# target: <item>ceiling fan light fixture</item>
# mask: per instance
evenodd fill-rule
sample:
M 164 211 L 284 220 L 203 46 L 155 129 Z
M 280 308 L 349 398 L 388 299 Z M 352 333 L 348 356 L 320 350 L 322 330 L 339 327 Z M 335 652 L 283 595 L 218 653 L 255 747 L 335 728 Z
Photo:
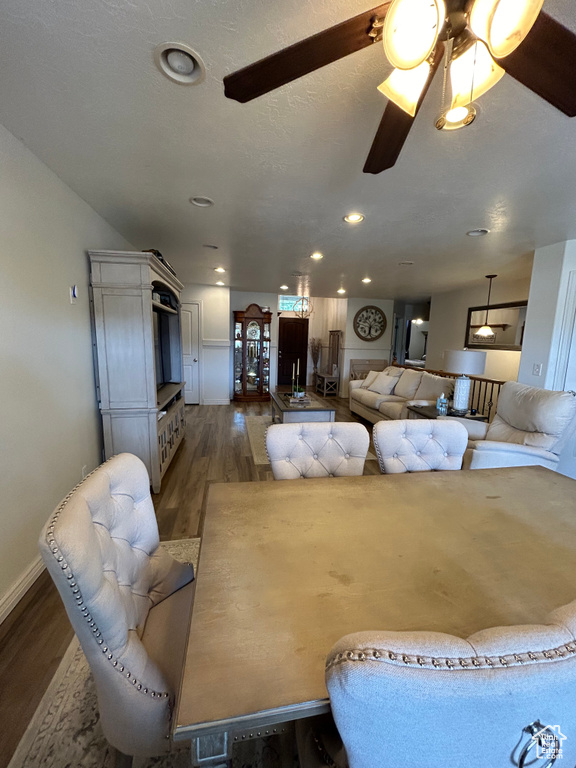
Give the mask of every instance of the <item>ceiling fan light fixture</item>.
M 445 20 L 446 12 L 444 0 L 394 0 L 387 12 L 383 28 L 383 43 L 386 56 L 389 62 L 396 68 L 402 70 L 409 70 L 423 63 L 432 53 Z
M 452 98 L 450 109 L 453 110 L 458 107 L 466 107 L 493 87 L 504 76 L 504 71 L 492 58 L 485 44 L 481 41 L 477 41 L 453 59 L 450 64 L 450 75 Z
M 337 290 L 337 293 L 340 294 L 345 294 L 346 292 L 346 290 L 342 288 L 341 288 Z
M 378 86 L 378 90 L 411 116 L 415 116 L 416 110 L 422 93 L 430 74 L 430 64 L 426 61 L 410 70 L 395 69 L 390 75 L 382 84 Z
M 528 34 L 536 20 L 542 8 L 544 0 L 475 0 L 470 13 L 470 25 L 474 34 L 486 43 L 492 55 L 498 58 L 504 58 L 514 51 L 522 42 Z
M 456 130 L 470 125 L 476 117 L 477 111 L 474 105 L 468 104 L 467 106 L 458 107 L 449 110 L 438 118 L 435 125 L 438 130 L 443 130 L 447 131 Z
M 323 258 L 323 254 L 320 252 L 315 252 L 310 255 L 310 257 L 314 260 L 320 260 Z

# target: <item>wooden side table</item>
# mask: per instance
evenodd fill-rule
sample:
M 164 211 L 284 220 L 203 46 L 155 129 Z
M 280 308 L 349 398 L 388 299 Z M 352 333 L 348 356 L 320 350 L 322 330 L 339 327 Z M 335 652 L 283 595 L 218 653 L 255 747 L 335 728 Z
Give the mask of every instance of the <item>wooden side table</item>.
M 411 406 L 407 406 L 408 418 L 432 419 L 436 419 L 439 415 L 435 406 L 418 406 L 415 405 Z M 468 414 L 459 417 L 471 420 L 484 422 L 488 421 L 488 417 L 482 414 Z M 447 416 L 456 416 L 457 415 L 448 413 Z
M 339 376 L 334 376 L 326 374 L 318 373 L 316 375 L 316 392 L 324 396 L 331 395 L 338 395 L 339 381 Z

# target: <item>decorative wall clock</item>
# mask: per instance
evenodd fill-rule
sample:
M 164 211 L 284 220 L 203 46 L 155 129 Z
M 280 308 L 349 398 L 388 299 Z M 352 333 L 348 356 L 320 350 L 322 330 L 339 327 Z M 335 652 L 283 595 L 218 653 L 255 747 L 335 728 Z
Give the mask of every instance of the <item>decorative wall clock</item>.
M 380 338 L 386 330 L 387 322 L 384 312 L 377 306 L 369 305 L 360 309 L 356 314 L 353 321 L 353 327 L 356 334 L 362 341 L 374 341 Z

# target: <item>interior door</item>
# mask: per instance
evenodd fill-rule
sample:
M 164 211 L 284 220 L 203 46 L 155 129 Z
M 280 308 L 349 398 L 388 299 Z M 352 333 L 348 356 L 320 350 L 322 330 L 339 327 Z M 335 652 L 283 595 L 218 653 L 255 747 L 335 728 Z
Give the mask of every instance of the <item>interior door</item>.
M 278 363 L 278 385 L 291 385 L 292 381 L 293 366 L 297 366 L 299 360 L 299 382 L 301 386 L 306 387 L 306 380 L 308 349 L 308 319 L 294 318 L 285 318 L 279 317 Z
M 200 400 L 199 375 L 199 303 L 182 303 L 181 308 L 181 323 L 182 333 L 183 355 L 184 379 L 186 383 L 184 393 L 186 404 L 199 404 Z

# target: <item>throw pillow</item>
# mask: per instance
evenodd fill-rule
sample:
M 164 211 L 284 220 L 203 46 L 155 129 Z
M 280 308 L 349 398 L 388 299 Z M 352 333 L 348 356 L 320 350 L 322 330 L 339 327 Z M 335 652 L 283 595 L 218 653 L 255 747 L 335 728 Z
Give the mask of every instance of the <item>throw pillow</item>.
M 454 380 L 444 377 L 437 376 L 424 371 L 416 393 L 414 397 L 419 400 L 430 400 L 435 401 L 443 392 L 448 399 L 452 395 L 454 387 Z
M 396 394 L 407 399 L 413 399 L 420 383 L 422 376 L 422 371 L 407 369 L 403 369 L 402 375 L 400 376 L 395 393 Z
M 388 376 L 392 376 L 398 378 L 399 378 L 405 369 L 400 367 L 394 366 L 388 366 L 388 367 L 384 369 L 384 374 L 385 372 Z
M 383 395 L 388 395 L 392 393 L 398 381 L 397 377 L 388 376 L 385 372 L 381 372 L 373 382 L 369 388 L 370 391 Z
M 369 371 L 362 383 L 361 388 L 369 389 L 371 385 L 375 380 L 378 376 L 380 372 L 378 371 Z

